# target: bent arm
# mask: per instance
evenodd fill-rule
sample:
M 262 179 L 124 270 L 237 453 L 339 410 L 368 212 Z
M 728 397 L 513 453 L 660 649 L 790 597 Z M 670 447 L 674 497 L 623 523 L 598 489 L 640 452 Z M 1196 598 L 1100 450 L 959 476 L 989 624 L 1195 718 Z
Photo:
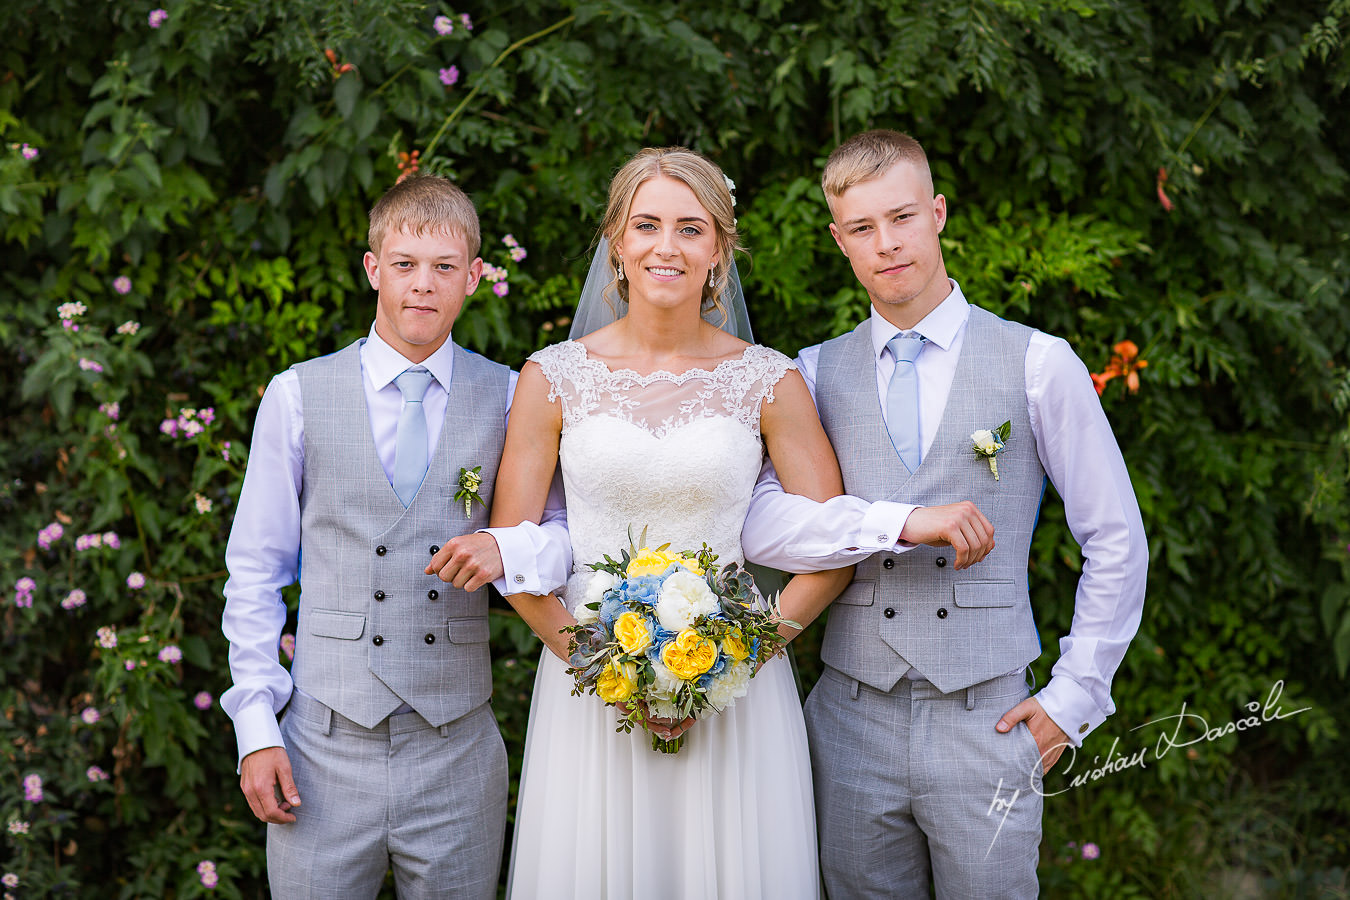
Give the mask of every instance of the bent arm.
M 512 403 L 510 419 L 496 485 L 490 523 L 492 527 L 517 525 L 522 522 L 540 523 L 557 467 L 562 422 L 560 406 L 548 399 L 549 387 L 541 368 L 529 361 L 522 370 Z M 554 595 L 508 594 L 506 599 L 555 655 L 566 662 L 568 658 L 568 636 L 560 632 L 562 628 L 575 624 L 575 620 Z
M 805 382 L 797 372 L 789 371 L 774 388 L 775 399 L 763 405 L 761 417 L 761 429 L 769 455 L 785 490 L 822 503 L 843 493 L 843 485 L 837 459 L 821 425 Z M 852 566 L 798 575 L 791 580 L 780 596 L 779 603 L 783 616 L 804 628 L 815 620 L 852 579 Z M 779 631 L 790 641 L 800 630 L 785 626 Z

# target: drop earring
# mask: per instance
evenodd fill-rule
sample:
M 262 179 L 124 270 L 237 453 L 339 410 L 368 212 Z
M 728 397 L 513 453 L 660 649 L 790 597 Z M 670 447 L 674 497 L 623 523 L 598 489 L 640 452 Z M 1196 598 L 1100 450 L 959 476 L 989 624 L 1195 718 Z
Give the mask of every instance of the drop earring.
M 617 274 L 617 280 L 621 282 L 625 280 L 625 277 L 622 260 L 620 258 L 616 264 Z
M 716 287 L 715 268 L 710 268 L 709 275 L 708 284 L 710 288 L 715 289 Z

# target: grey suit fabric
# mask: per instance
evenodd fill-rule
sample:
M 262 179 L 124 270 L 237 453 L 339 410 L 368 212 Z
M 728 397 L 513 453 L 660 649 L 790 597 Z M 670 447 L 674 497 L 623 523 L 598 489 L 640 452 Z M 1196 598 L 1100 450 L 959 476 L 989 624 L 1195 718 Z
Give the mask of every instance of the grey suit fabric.
M 889 441 L 877 396 L 870 322 L 821 346 L 815 393 L 821 418 L 839 458 L 846 492 L 867 499 L 935 505 L 972 499 L 995 526 L 997 546 L 979 565 L 957 572 L 952 549 L 920 546 L 901 554 L 879 553 L 858 566 L 854 580 L 829 611 L 822 649 L 827 675 L 814 690 L 807 704 L 824 869 L 831 898 L 926 896 L 930 869 L 940 897 L 1034 897 L 1036 850 L 1040 833 L 1040 797 L 1028 797 L 1030 780 L 1040 776 L 1034 741 L 1024 725 L 1003 736 L 993 729 L 1001 714 L 1029 694 L 1020 672 L 1041 651 L 1027 591 L 1027 558 L 1045 482 L 1026 403 L 1025 358 L 1032 329 L 1000 319 L 972 305 L 961 353 L 938 431 L 916 471 L 908 471 Z M 999 481 L 973 449 L 972 432 L 995 428 L 1010 420 L 1011 436 L 998 459 Z M 1007 798 L 1017 786 L 1024 790 L 995 842 L 1000 817 L 984 814 L 1002 777 Z
M 395 493 L 376 455 L 364 393 L 358 341 L 338 353 L 297 365 L 304 415 L 304 478 L 301 496 L 301 594 L 293 677 L 296 689 L 281 726 L 303 802 L 292 825 L 269 825 L 269 874 L 275 896 L 374 897 L 391 863 L 403 897 L 493 897 L 499 868 L 506 812 L 506 759 L 488 702 L 491 690 L 486 589 L 469 594 L 422 572 L 441 540 L 486 526 L 486 510 L 477 504 L 466 517 L 462 502 L 454 500 L 460 468 L 482 467 L 481 498 L 490 505 L 501 453 L 509 369 L 456 347 L 444 422 L 423 483 L 406 510 Z

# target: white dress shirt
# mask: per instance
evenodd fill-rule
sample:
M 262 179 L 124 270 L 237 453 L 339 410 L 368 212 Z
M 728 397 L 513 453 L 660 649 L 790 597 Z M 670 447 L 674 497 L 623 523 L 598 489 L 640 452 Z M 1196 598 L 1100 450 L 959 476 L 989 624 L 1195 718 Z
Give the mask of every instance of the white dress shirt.
M 1045 711 L 1075 746 L 1114 711 L 1109 685 L 1141 620 L 1149 555 L 1142 520 L 1126 466 L 1087 369 L 1064 340 L 1035 331 L 1024 362 L 1028 410 L 1041 464 L 1064 502 L 1068 525 L 1084 556 L 1070 632 L 1060 642 L 1060 657 L 1047 684 L 1035 695 Z M 812 511 L 810 501 L 782 493 L 774 478 L 761 478 L 750 513 L 770 527 L 745 528 L 757 558 L 796 557 L 798 571 L 848 564 L 869 539 L 880 545 L 895 534 L 892 524 L 906 508 L 884 502 L 870 503 L 842 496 Z M 928 340 L 915 363 L 920 399 L 920 445 L 925 456 L 939 427 L 962 347 L 970 308 L 955 280 L 950 295 L 914 328 Z M 874 309 L 870 318 L 879 398 L 884 417 L 888 387 L 895 363 L 885 344 L 900 331 Z M 803 349 L 796 362 L 813 395 L 820 345 Z
M 221 705 L 234 722 L 240 759 L 261 748 L 284 745 L 276 716 L 289 700 L 293 686 L 289 671 L 279 662 L 278 646 L 288 613 L 281 591 L 299 577 L 301 523 L 300 498 L 304 469 L 304 423 L 299 378 L 292 369 L 274 376 L 259 405 L 244 482 L 226 550 L 226 562 L 230 575 L 224 590 L 226 601 L 222 625 L 230 644 L 229 659 L 233 684 L 221 697 Z M 485 529 L 497 540 L 506 574 L 493 585 L 504 594 L 525 590 L 543 595 L 565 583 L 572 562 L 560 483 L 556 477 L 541 524 Z M 393 379 L 413 364 L 379 337 L 373 327 L 360 352 L 364 391 L 376 452 L 387 477 L 392 481 L 398 417 L 404 400 Z M 428 460 L 433 456 L 443 424 L 454 357 L 450 339 L 422 363 L 435 377 L 423 400 L 427 422 Z M 510 373 L 506 403 L 508 411 L 518 375 Z

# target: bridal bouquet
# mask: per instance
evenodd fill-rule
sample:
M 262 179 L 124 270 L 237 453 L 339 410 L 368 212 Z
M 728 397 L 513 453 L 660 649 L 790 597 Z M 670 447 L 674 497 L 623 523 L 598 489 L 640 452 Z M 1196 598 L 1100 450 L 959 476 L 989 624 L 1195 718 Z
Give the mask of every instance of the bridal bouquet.
M 575 677 L 573 696 L 591 692 L 624 713 L 617 730 L 629 733 L 635 725 L 645 726 L 645 713 L 675 721 L 721 711 L 745 694 L 758 663 L 771 657 L 784 643 L 776 628 L 786 622 L 772 603 L 769 610 L 756 609 L 753 577 L 735 563 L 719 568 L 716 556 L 705 543 L 700 551 L 667 552 L 668 544 L 654 549 L 630 546 L 617 561 L 605 554 L 604 563 L 596 563 L 576 613 L 578 624 L 567 629 L 571 636 L 569 673 Z M 683 738 L 666 741 L 653 733 L 653 748 L 670 754 L 679 751 Z

